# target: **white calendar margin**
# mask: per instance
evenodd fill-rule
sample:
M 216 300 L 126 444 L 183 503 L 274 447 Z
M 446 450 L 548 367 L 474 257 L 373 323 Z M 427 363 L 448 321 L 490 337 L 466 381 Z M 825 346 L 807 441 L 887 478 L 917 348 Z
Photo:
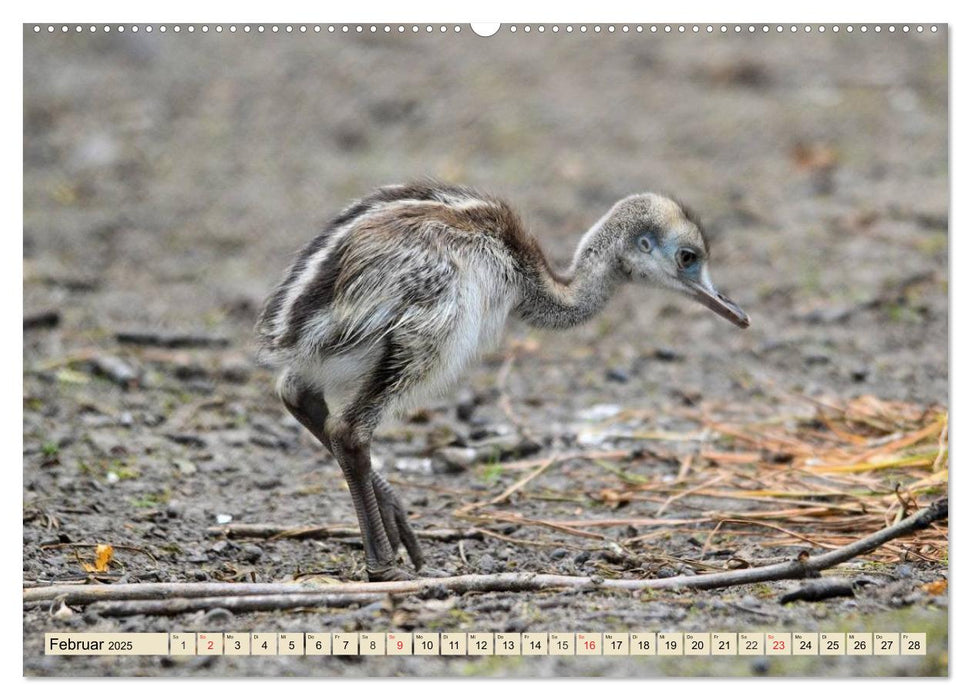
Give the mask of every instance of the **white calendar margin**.
M 198 22 L 224 18 L 237 22 L 264 21 L 277 17 L 284 21 L 400 21 L 408 18 L 465 24 L 471 21 L 537 22 L 606 22 L 613 21 L 690 22 L 741 21 L 804 22 L 810 20 L 834 23 L 941 21 L 956 22 L 963 19 L 948 1 L 924 0 L 919 6 L 894 0 L 854 5 L 841 0 L 818 0 L 810 6 L 755 0 L 737 0 L 729 5 L 711 0 L 671 5 L 617 0 L 600 0 L 595 3 L 547 3 L 530 6 L 520 0 L 491 0 L 476 7 L 442 0 L 414 0 L 408 3 L 374 0 L 369 3 L 327 4 L 282 0 L 271 3 L 239 2 L 205 6 L 196 1 L 170 0 L 158 7 L 115 0 L 92 0 L 82 3 L 52 0 L 40 3 L 6 5 L 3 77 L 7 102 L 19 102 L 18 108 L 4 110 L 5 210 L 18 235 L 23 230 L 22 189 L 22 23 L 52 21 Z M 442 679 L 435 683 L 413 682 L 395 685 L 395 695 L 408 700 L 433 693 L 461 693 L 464 700 L 494 700 L 495 691 L 518 698 L 537 693 L 536 682 L 508 681 L 501 685 Z M 969 103 L 971 63 L 971 23 L 961 23 L 951 37 L 951 124 L 971 122 Z M 749 698 L 784 691 L 788 700 L 818 699 L 819 690 L 861 692 L 861 681 L 829 681 L 825 687 L 773 678 L 719 685 L 720 692 Z M 0 301 L 8 324 L 22 313 L 22 259 L 15 234 L 0 237 L 5 248 L 0 255 L 5 267 Z M 156 700 L 174 688 L 140 679 L 86 679 L 84 691 L 104 692 L 105 698 L 128 692 L 142 700 Z M 951 362 L 951 449 L 957 434 L 959 447 L 969 413 L 964 409 L 971 389 L 967 364 Z M 65 682 L 46 683 L 22 678 L 22 634 L 15 643 L 21 654 L 8 650 L 2 661 L 6 677 L 20 677 L 23 690 L 36 700 L 64 700 Z M 951 128 L 951 192 L 967 191 L 970 159 L 969 137 Z M 950 326 L 951 358 L 971 355 L 968 316 L 952 313 Z M 0 421 L 7 464 L 20 464 L 22 439 L 20 421 Z M 922 690 L 913 680 L 875 679 L 882 700 L 913 697 Z M 963 607 L 953 597 L 950 602 L 949 659 L 965 658 L 964 633 L 956 628 Z M 950 309 L 966 300 L 971 306 L 971 282 L 968 275 L 949 275 Z M 22 382 L 22 348 L 2 347 L 4 369 L 11 374 L 7 384 L 15 386 Z M 951 236 L 949 262 L 952 271 L 970 266 L 967 237 Z M 18 527 L 3 529 L 5 563 L 22 560 L 22 541 Z M 252 687 L 247 679 L 221 680 L 219 692 L 240 691 L 274 692 L 267 681 Z M 950 231 L 966 228 L 968 204 L 953 196 Z M 577 685 L 554 680 L 565 700 L 598 691 L 588 682 Z M 7 513 L 15 513 L 22 505 L 22 469 L 15 469 L 20 489 L 4 489 Z M 644 692 L 648 689 L 634 681 L 608 681 L 611 693 Z M 212 682 L 185 678 L 178 690 L 212 691 Z M 19 606 L 6 605 L 5 629 L 21 626 Z M 952 575 L 967 581 L 968 566 L 951 551 Z M 388 691 L 388 683 L 369 679 L 355 686 L 355 691 Z M 22 399 L 10 393 L 3 416 L 18 416 L 22 410 Z M 969 541 L 961 518 L 951 525 L 952 543 Z M 713 682 L 701 680 L 665 679 L 651 681 L 666 683 L 698 683 L 697 690 L 711 692 Z M 951 696 L 956 685 L 953 681 L 945 689 L 939 681 L 926 688 L 937 696 Z M 952 662 L 951 677 L 967 678 L 968 672 Z M 675 691 L 651 685 L 650 693 Z M 13 589 L 15 576 L 8 572 L 7 583 Z M 295 679 L 286 679 L 287 688 L 293 691 Z M 964 92 L 955 76 L 963 76 Z

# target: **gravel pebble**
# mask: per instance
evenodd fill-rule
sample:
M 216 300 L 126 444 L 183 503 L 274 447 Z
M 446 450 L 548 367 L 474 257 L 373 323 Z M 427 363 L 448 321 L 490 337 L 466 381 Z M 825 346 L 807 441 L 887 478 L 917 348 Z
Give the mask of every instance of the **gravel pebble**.
M 259 560 L 263 555 L 263 549 L 254 544 L 246 544 L 242 550 L 242 556 L 245 561 L 253 563 Z
M 477 568 L 484 573 L 491 573 L 497 570 L 498 565 L 494 557 L 489 554 L 483 554 L 477 561 Z
M 226 623 L 232 620 L 234 616 L 232 612 L 227 609 L 218 607 L 207 611 L 203 618 L 202 622 L 205 624 L 219 624 Z
M 610 368 L 606 371 L 605 376 L 606 380 L 622 384 L 627 384 L 630 380 L 630 376 L 628 372 L 621 368 L 613 367 L 615 368 Z

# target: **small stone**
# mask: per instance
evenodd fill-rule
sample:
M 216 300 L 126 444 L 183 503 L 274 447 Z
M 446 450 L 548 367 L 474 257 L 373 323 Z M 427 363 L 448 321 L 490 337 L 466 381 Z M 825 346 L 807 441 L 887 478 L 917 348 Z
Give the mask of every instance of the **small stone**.
M 216 515 L 216 520 L 217 524 L 222 525 L 227 524 L 233 521 L 233 516 L 229 514 L 221 513 Z
M 196 434 L 182 433 L 166 433 L 165 437 L 178 444 L 190 447 L 196 449 L 203 449 L 207 447 L 206 440 Z
M 504 458 L 515 456 L 522 456 L 522 451 L 530 449 L 516 433 L 509 432 L 475 441 L 473 445 L 477 452 L 477 460 L 482 461 L 488 461 L 497 457 Z
M 93 359 L 92 362 L 96 373 L 107 378 L 114 383 L 126 389 L 136 387 L 139 381 L 139 373 L 124 361 L 117 357 L 111 356 L 100 356 Z
M 398 471 L 419 473 L 424 474 L 430 474 L 435 472 L 433 460 L 428 458 L 414 457 L 400 457 L 395 460 L 394 467 Z
M 56 619 L 61 620 L 73 617 L 76 613 L 61 600 L 59 608 L 51 615 Z
M 109 471 L 106 475 L 106 480 L 109 484 L 113 484 L 117 483 L 120 479 L 119 475 L 113 471 Z
M 219 540 L 210 547 L 210 551 L 219 554 L 226 550 L 230 544 L 227 540 Z
M 477 568 L 485 573 L 491 573 L 495 571 L 497 567 L 497 561 L 489 554 L 484 554 L 477 560 Z
M 422 590 L 418 595 L 419 598 L 427 600 L 444 600 L 452 596 L 452 593 L 443 585 L 434 585 Z
M 666 362 L 676 362 L 684 360 L 684 355 L 674 350 L 667 348 L 656 348 L 653 354 L 653 358 L 659 361 Z
M 476 463 L 478 456 L 478 452 L 475 448 L 469 447 L 444 447 L 437 450 L 432 457 L 432 471 L 436 473 L 457 473 L 465 471 L 470 468 Z
M 673 568 L 665 566 L 660 568 L 656 573 L 656 578 L 670 578 L 676 576 L 677 572 Z
M 612 417 L 621 412 L 622 407 L 614 404 L 599 404 L 579 412 L 578 416 L 581 420 L 592 421 L 601 421 Z
M 464 422 L 468 422 L 472 419 L 478 403 L 475 394 L 469 390 L 465 390 L 459 395 L 456 407 L 456 415 L 457 419 Z
M 374 614 L 379 614 L 387 610 L 385 601 L 379 601 L 381 600 L 362 606 L 358 612 L 362 614 L 362 617 L 368 617 Z
M 532 456 L 540 452 L 543 448 L 542 444 L 534 440 L 524 437 L 517 442 L 511 453 L 507 454 L 502 454 L 503 458 L 524 458 Z
M 189 476 L 196 474 L 198 470 L 197 466 L 192 461 L 185 459 L 175 459 L 172 463 L 179 469 L 180 475 Z
M 277 476 L 270 476 L 254 480 L 254 483 L 260 490 L 270 490 L 279 487 L 282 483 L 282 479 Z
M 552 551 L 550 555 L 552 559 L 562 559 L 568 555 L 569 551 L 563 548 L 557 548 Z
M 616 367 L 607 369 L 605 376 L 606 380 L 622 384 L 627 384 L 630 380 L 630 375 L 626 370 Z
M 575 439 L 577 444 L 581 446 L 601 446 L 610 443 L 612 434 L 601 430 L 582 430 L 577 433 Z
M 896 568 L 896 573 L 899 578 L 912 578 L 914 575 L 914 570 L 910 565 L 902 564 Z
M 126 412 L 121 413 L 118 420 L 119 424 L 125 427 L 131 427 L 134 423 L 134 419 L 132 413 L 128 411 L 124 411 Z
M 574 558 L 574 563 L 577 565 L 581 565 L 585 563 L 591 556 L 590 552 L 584 551 L 577 554 Z
M 254 563 L 260 559 L 263 555 L 263 550 L 258 546 L 254 544 L 246 544 L 242 550 L 242 556 L 245 561 L 252 563 Z
M 177 500 L 170 500 L 166 506 L 166 510 L 165 511 L 168 516 L 174 518 L 181 517 L 185 510 L 184 504 Z
M 265 447 L 271 450 L 277 450 L 288 445 L 288 441 L 275 435 L 271 435 L 267 433 L 255 433 L 250 436 L 249 441 L 258 447 Z
M 480 432 L 492 424 L 494 419 L 486 415 L 473 415 L 469 422 L 470 426 L 474 428 L 476 432 Z
M 768 673 L 770 669 L 769 661 L 765 658 L 758 658 L 752 662 L 751 667 L 753 674 L 760 675 L 764 675 Z
M 120 156 L 121 148 L 117 140 L 109 134 L 101 132 L 92 135 L 76 143 L 68 159 L 69 164 L 75 169 L 102 168 L 115 164 Z
M 221 624 L 226 623 L 232 620 L 234 616 L 230 610 L 218 607 L 207 611 L 203 618 L 203 624 L 208 623 Z
M 218 437 L 227 445 L 231 447 L 243 447 L 249 442 L 250 436 L 250 432 L 246 430 L 226 430 L 218 432 Z

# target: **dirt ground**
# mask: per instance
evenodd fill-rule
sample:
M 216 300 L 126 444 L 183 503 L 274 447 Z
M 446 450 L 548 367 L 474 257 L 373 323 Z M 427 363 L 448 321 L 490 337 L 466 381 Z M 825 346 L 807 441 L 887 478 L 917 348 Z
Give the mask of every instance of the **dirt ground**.
M 565 334 L 539 332 L 512 321 L 503 346 L 470 370 L 462 386 L 404 422 L 385 424 L 375 445 L 375 462 L 390 476 L 420 529 L 469 527 L 455 510 L 501 492 L 525 474 L 508 463 L 583 449 L 631 449 L 622 469 L 642 477 L 677 476 L 680 462 L 652 457 L 659 449 L 687 455 L 703 442 L 612 437 L 597 431 L 604 419 L 628 414 L 627 431 L 697 432 L 702 415 L 737 424 L 813 413 L 808 397 L 833 402 L 866 395 L 928 407 L 948 404 L 948 57 L 946 32 L 693 34 L 609 31 L 503 32 L 490 38 L 451 32 L 274 33 L 24 33 L 24 349 L 23 573 L 25 585 L 84 579 L 80 562 L 98 542 L 114 544 L 117 560 L 104 581 L 287 581 L 308 574 L 360 581 L 364 556 L 354 539 L 237 541 L 206 534 L 218 522 L 354 525 L 350 500 L 337 466 L 285 412 L 273 392 L 274 376 L 256 365 L 252 329 L 260 305 L 295 251 L 342 206 L 376 186 L 428 175 L 497 192 L 514 204 L 557 264 L 566 264 L 580 235 L 619 197 L 647 189 L 672 193 L 700 213 L 712 238 L 712 277 L 752 316 L 752 328 L 741 332 L 702 308 L 663 292 L 627 288 L 591 324 Z M 780 605 L 778 598 L 793 582 L 644 597 L 584 592 L 481 594 L 427 599 L 411 596 L 360 608 L 241 615 L 218 610 L 172 617 L 105 618 L 92 611 L 24 607 L 25 675 L 366 675 L 625 676 L 688 675 L 946 675 L 949 599 L 921 585 L 947 577 L 947 557 L 938 561 L 856 562 L 839 575 L 866 574 L 876 582 L 858 597 Z M 337 629 L 471 631 L 745 631 L 927 631 L 929 654 L 921 657 L 665 659 L 661 658 L 63 658 L 42 655 L 43 631 L 305 631 Z M 603 527 L 597 540 L 539 526 L 493 523 L 500 537 L 424 544 L 431 565 L 455 573 L 535 572 L 657 577 L 689 572 L 713 526 L 634 529 L 645 538 L 632 563 L 610 559 L 610 543 L 632 535 L 627 526 Z M 655 517 L 657 502 L 612 503 L 590 496 L 622 481 L 590 460 L 576 459 L 550 469 L 500 510 L 543 521 Z M 732 556 L 790 556 L 804 547 L 760 546 L 768 530 L 725 543 L 705 562 L 719 568 Z M 146 333 L 204 342 L 202 347 L 161 347 L 119 341 L 119 333 Z M 715 506 L 684 493 L 662 513 L 675 521 Z M 493 451 L 461 468 L 453 448 L 484 443 Z M 755 502 L 716 506 L 757 510 Z

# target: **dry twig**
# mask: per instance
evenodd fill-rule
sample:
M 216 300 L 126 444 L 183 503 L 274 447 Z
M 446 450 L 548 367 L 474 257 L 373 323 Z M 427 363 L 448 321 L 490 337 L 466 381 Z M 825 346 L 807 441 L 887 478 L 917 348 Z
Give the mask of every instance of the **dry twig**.
M 346 583 L 314 588 L 299 584 L 247 584 L 169 583 L 103 585 L 80 586 L 66 585 L 24 589 L 23 596 L 25 606 L 59 599 L 66 604 L 87 604 L 106 601 L 115 603 L 98 609 L 101 615 L 149 614 L 164 615 L 220 607 L 236 610 L 276 610 L 315 607 L 342 607 L 374 600 L 384 594 L 422 594 L 438 590 L 458 594 L 474 592 L 520 592 L 563 588 L 629 591 L 686 589 L 703 590 L 770 581 L 805 578 L 870 551 L 892 540 L 929 527 L 932 523 L 948 518 L 947 499 L 941 499 L 900 522 L 845 546 L 818 556 L 803 555 L 783 563 L 747 569 L 689 576 L 642 580 L 533 574 L 472 575 L 387 582 Z
M 231 539 L 317 539 L 321 540 L 335 538 L 360 537 L 360 531 L 357 527 L 334 526 L 290 527 L 266 523 L 235 523 L 226 525 L 214 526 L 205 529 L 208 536 L 221 536 Z M 419 531 L 415 533 L 418 538 L 444 542 L 468 539 L 482 539 L 484 533 L 480 528 L 460 529 L 452 529 L 443 528 Z

